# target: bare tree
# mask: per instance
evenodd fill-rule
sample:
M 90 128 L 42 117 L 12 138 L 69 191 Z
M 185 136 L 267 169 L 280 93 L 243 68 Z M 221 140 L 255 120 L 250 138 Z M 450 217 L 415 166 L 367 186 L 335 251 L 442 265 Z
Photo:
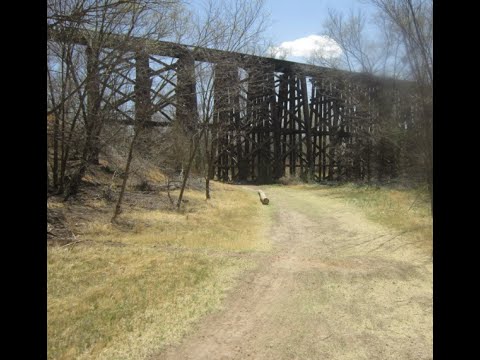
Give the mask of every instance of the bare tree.
M 124 66 L 129 60 L 131 48 L 127 46 L 133 36 L 148 38 L 158 38 L 164 36 L 169 24 L 166 20 L 180 1 L 154 0 L 63 0 L 59 1 L 51 0 L 47 6 L 47 23 L 50 39 L 47 52 L 49 59 L 47 70 L 47 81 L 49 85 L 49 99 L 48 114 L 54 114 L 54 125 L 52 131 L 52 168 L 54 184 L 58 192 L 65 192 L 65 199 L 77 192 L 82 177 L 91 163 L 98 163 L 98 155 L 104 144 L 101 135 L 105 122 L 119 116 L 115 111 L 121 105 L 120 101 L 127 107 L 129 100 L 120 99 L 118 94 L 124 91 L 129 84 L 128 67 Z M 66 169 L 70 161 L 71 149 L 74 140 L 80 143 L 80 161 L 67 173 Z M 128 120 L 128 110 L 123 114 Z M 115 42 L 111 37 L 116 35 Z
M 422 135 L 420 139 L 420 147 L 425 168 L 425 173 L 433 209 L 433 0 L 369 0 L 379 11 L 379 15 L 384 17 L 387 26 L 400 38 L 404 51 L 404 58 L 408 66 L 410 78 L 414 80 L 417 86 L 415 92 L 421 107 L 420 114 Z
M 207 173 L 212 174 L 216 137 L 223 131 L 221 122 L 215 136 L 206 135 L 212 126 L 214 113 L 213 98 L 220 99 L 225 96 L 213 88 L 214 79 L 220 77 L 212 68 L 205 73 L 205 65 L 188 59 L 187 63 L 197 67 L 197 71 L 180 71 L 180 67 L 185 65 L 185 58 L 167 64 L 158 59 L 168 70 L 156 84 L 152 84 L 149 64 L 154 58 L 140 49 L 135 50 L 131 45 L 138 43 L 137 39 L 158 39 L 168 37 L 171 41 L 191 44 L 189 58 L 204 47 L 232 51 L 255 53 L 266 24 L 263 10 L 264 0 L 233 0 L 227 1 L 209 0 L 200 12 L 187 11 L 181 0 L 59 0 L 49 0 L 47 10 L 47 22 L 50 40 L 47 47 L 48 118 L 47 178 L 58 193 L 63 193 L 66 200 L 77 193 L 81 181 L 90 165 L 97 163 L 99 154 L 114 136 L 107 136 L 103 130 L 107 124 L 117 123 L 124 127 L 130 135 L 122 183 L 112 219 L 114 223 L 120 213 L 138 142 L 152 116 L 157 110 L 174 123 L 188 143 L 188 155 L 182 160 L 182 169 L 186 165 L 177 207 L 181 204 L 184 191 L 194 159 L 205 139 L 205 148 L 200 157 L 207 165 Z M 166 99 L 177 91 L 176 117 L 169 118 L 161 105 L 152 104 L 152 98 L 158 96 Z M 192 103 L 201 103 L 197 108 L 184 107 L 185 98 Z M 189 90 L 200 73 L 200 86 Z M 218 63 L 226 60 L 211 58 L 211 63 Z M 177 85 L 172 75 L 176 71 Z M 144 81 L 139 87 L 139 75 Z M 208 182 L 211 176 L 206 176 L 208 197 Z
M 126 188 L 130 173 L 130 169 L 137 140 L 144 129 L 147 121 L 151 119 L 154 109 L 151 99 L 152 84 L 149 54 L 141 50 L 136 57 L 136 72 L 135 95 L 135 117 L 134 121 L 133 134 L 129 148 L 128 155 L 125 167 L 124 176 L 121 187 L 120 192 L 111 221 L 115 222 L 122 211 L 121 208 Z M 168 74 L 160 78 L 162 79 L 157 86 L 158 91 L 152 91 L 158 95 L 166 85 L 172 81 Z M 176 24 L 172 24 L 170 28 L 165 27 L 165 23 L 169 21 L 162 16 L 158 20 L 162 21 L 163 36 L 171 34 Z M 154 24 L 151 29 L 152 33 L 158 30 L 158 25 Z M 148 37 L 148 34 L 143 33 L 143 38 Z M 179 10 L 176 7 L 172 14 Z M 173 66 L 170 62 L 166 67 Z M 176 15 L 171 18 L 176 19 Z M 158 7 L 156 11 L 161 10 Z M 170 9 L 163 9 L 164 11 Z M 159 109 L 161 106 L 157 106 Z
M 265 0 L 232 0 L 228 1 L 208 0 L 203 9 L 197 16 L 194 29 L 198 42 L 202 46 L 230 52 L 239 52 L 251 54 L 265 53 L 268 47 L 263 41 L 264 32 L 268 24 L 268 18 L 264 6 Z M 232 96 L 246 91 L 246 82 L 240 78 L 241 67 L 245 65 L 239 62 L 232 62 L 232 59 L 225 59 L 212 57 L 209 63 L 197 64 L 197 71 L 199 83 L 199 110 L 201 122 L 205 128 L 210 130 L 205 133 L 204 140 L 205 177 L 206 189 L 206 198 L 210 199 L 210 180 L 214 178 L 214 162 L 217 151 L 218 141 L 223 135 L 225 128 L 220 112 L 234 111 L 237 117 L 241 115 L 239 105 L 232 105 Z M 229 83 L 229 88 L 220 89 L 222 84 Z
M 369 134 L 370 138 L 377 143 L 377 150 L 380 157 L 379 162 L 390 151 L 400 157 L 410 158 L 409 163 L 414 162 L 412 154 L 420 154 L 421 158 L 416 160 L 416 169 L 422 169 L 433 204 L 432 137 L 433 114 L 432 109 L 433 57 L 433 33 L 432 0 L 365 0 L 378 10 L 371 20 L 361 13 L 350 13 L 347 17 L 343 14 L 332 10 L 325 24 L 325 34 L 335 40 L 343 51 L 341 59 L 334 59 L 334 63 L 323 57 L 314 56 L 310 61 L 317 64 L 334 66 L 351 71 L 362 72 L 400 80 L 400 81 L 390 81 L 391 88 L 383 88 L 379 96 L 381 107 L 377 109 L 375 131 Z M 401 80 L 410 80 L 415 84 L 413 90 L 409 90 L 409 99 L 402 104 L 397 101 L 399 94 Z M 377 40 L 373 41 L 369 36 L 366 27 L 368 19 L 375 25 Z
M 342 50 L 343 56 L 338 58 L 325 56 L 321 51 L 314 52 L 310 61 L 319 64 L 333 68 L 342 68 L 351 71 L 357 71 L 374 74 L 381 73 L 384 59 L 388 58 L 389 47 L 385 47 L 385 43 L 381 43 L 370 38 L 366 34 L 366 18 L 361 11 L 355 12 L 351 11 L 347 17 L 342 13 L 329 8 L 328 18 L 324 26 L 326 30 L 325 35 L 332 39 L 339 45 Z

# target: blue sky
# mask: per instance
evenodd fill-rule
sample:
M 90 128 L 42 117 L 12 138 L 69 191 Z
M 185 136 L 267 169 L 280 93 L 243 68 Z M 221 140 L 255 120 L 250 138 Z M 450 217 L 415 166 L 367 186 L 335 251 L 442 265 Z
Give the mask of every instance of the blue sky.
M 321 32 L 323 23 L 327 17 L 329 7 L 342 12 L 347 13 L 352 9 L 356 10 L 360 9 L 365 12 L 371 12 L 371 6 L 364 4 L 357 0 L 266 0 L 265 7 L 270 13 L 270 18 L 272 25 L 269 34 L 276 42 L 290 41 L 299 38 L 307 36 L 311 34 L 317 34 Z
M 348 16 L 351 11 L 361 10 L 364 15 L 369 16 L 374 12 L 374 8 L 363 0 L 264 0 L 264 9 L 268 16 L 268 21 L 269 26 L 264 34 L 266 41 L 273 45 L 267 51 L 266 56 L 279 57 L 298 62 L 307 62 L 313 50 L 320 51 L 325 58 L 334 58 L 341 55 L 341 50 L 335 42 L 323 35 L 323 24 L 328 18 L 328 10 L 333 9 Z M 186 0 L 186 3 L 203 10 L 207 8 L 208 0 Z M 228 0 L 213 0 L 217 5 Z
M 352 10 L 360 10 L 366 14 L 372 14 L 372 7 L 357 0 L 266 0 L 265 7 L 270 14 L 270 19 L 271 25 L 266 35 L 272 40 L 275 45 L 280 46 L 282 42 L 293 41 L 313 35 L 318 35 L 322 33 L 322 26 L 328 15 L 328 9 L 331 8 L 347 14 Z M 302 61 L 302 56 L 290 56 L 286 58 L 296 61 Z M 304 41 L 303 46 L 306 45 Z

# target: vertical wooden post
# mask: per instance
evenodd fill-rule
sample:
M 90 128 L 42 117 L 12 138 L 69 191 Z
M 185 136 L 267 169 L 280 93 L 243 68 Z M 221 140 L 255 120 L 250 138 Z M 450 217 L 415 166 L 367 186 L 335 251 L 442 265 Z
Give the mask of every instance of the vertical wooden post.
M 318 102 L 316 88 L 316 81 L 313 81 L 311 91 L 311 106 L 310 104 L 311 109 L 312 123 L 313 121 L 312 128 L 312 137 L 313 165 L 312 174 L 314 180 L 315 176 L 315 172 L 317 164 L 318 144 Z M 318 168 L 320 168 L 320 165 L 318 161 Z M 317 178 L 320 179 L 320 177 Z
M 337 133 L 336 139 L 336 143 L 337 149 L 336 154 L 337 176 L 337 180 L 339 181 L 343 179 L 344 161 L 342 151 L 343 137 L 342 139 L 343 129 L 343 114 L 344 110 L 343 97 L 343 87 L 338 82 L 336 85 L 336 97 L 337 99 L 335 108 L 336 110 L 336 135 Z
M 285 175 L 286 167 L 286 156 L 288 149 L 287 143 L 288 139 L 286 130 L 288 129 L 288 75 L 289 74 L 285 73 L 280 76 L 279 91 L 279 97 L 278 101 L 279 105 L 278 111 L 279 111 L 278 119 L 281 121 L 279 123 L 281 135 L 281 141 L 282 149 L 281 153 L 282 163 L 281 161 L 282 171 L 281 176 Z
M 244 149 L 243 123 L 245 119 L 241 118 L 240 99 L 240 81 L 239 70 L 236 66 L 231 68 L 229 73 L 230 83 L 230 101 L 233 110 L 232 117 L 232 140 L 236 145 L 231 147 L 235 152 L 236 162 L 232 161 L 231 163 L 232 179 L 243 181 L 247 180 L 248 176 L 248 167 L 246 158 L 246 153 Z
M 191 136 L 197 130 L 198 124 L 197 98 L 196 91 L 195 62 L 192 53 L 186 52 L 178 58 L 177 65 L 177 82 L 175 92 L 176 90 L 176 119 L 180 124 L 185 133 Z
M 328 173 L 327 180 L 333 180 L 334 168 L 334 158 L 335 154 L 334 143 L 334 138 L 333 115 L 333 101 L 332 96 L 333 98 L 332 90 L 331 81 L 328 81 L 326 93 L 327 97 L 326 106 L 326 122 L 328 129 Z
M 324 180 L 326 179 L 326 154 L 327 140 L 326 142 L 327 134 L 327 127 L 326 123 L 327 119 L 326 105 L 327 99 L 326 101 L 324 80 L 322 78 L 321 85 L 321 110 L 320 115 L 321 113 L 321 155 L 322 159 L 321 164 L 322 164 L 321 175 L 321 179 Z
M 224 181 L 236 177 L 242 180 L 247 177 L 244 165 L 243 156 L 243 150 L 241 144 L 240 130 L 241 126 L 239 96 L 239 76 L 237 67 L 229 63 L 222 61 L 215 63 L 214 98 L 214 113 L 217 120 L 216 133 L 218 139 L 217 172 L 218 178 Z M 236 165 L 238 172 L 234 173 Z
M 251 154 L 252 150 L 251 146 L 251 142 L 250 140 L 252 135 L 251 132 L 249 121 L 248 116 L 246 119 L 245 133 L 244 160 L 244 167 L 245 174 L 248 179 L 248 177 L 252 178 L 253 174 L 252 175 L 250 167 L 251 159 Z
M 149 54 L 143 51 L 137 51 L 135 58 L 136 69 L 135 94 L 135 120 L 138 125 L 143 126 L 144 123 L 151 120 L 152 112 L 152 104 L 150 95 L 152 82 L 150 75 L 151 71 L 149 64 Z
M 214 107 L 213 111 L 214 117 L 213 140 L 216 146 L 215 162 L 216 164 L 217 179 L 221 180 L 223 176 L 222 172 L 224 164 L 223 161 L 223 153 L 225 150 L 225 146 L 223 137 L 225 117 L 225 91 L 223 88 L 224 77 L 225 75 L 222 69 L 222 65 L 220 62 L 215 64 L 214 72 Z
M 306 139 L 306 165 L 307 181 L 310 181 L 314 179 L 314 164 L 312 142 L 312 126 L 311 115 L 309 107 L 309 101 L 307 87 L 306 76 L 301 76 L 300 80 L 301 84 L 301 93 L 303 112 L 303 119 L 305 131 L 304 132 Z
M 252 172 L 256 174 L 256 180 L 260 183 L 267 183 L 272 180 L 271 161 L 270 157 L 271 147 L 271 133 L 269 117 L 271 117 L 269 105 L 271 91 L 268 70 L 261 64 L 257 64 L 256 66 L 248 69 L 249 74 L 248 87 L 248 117 L 252 127 L 253 142 L 255 145 L 251 155 L 252 167 Z
M 296 122 L 295 118 L 296 100 L 296 94 L 295 87 L 296 83 L 294 74 L 290 74 L 289 79 L 289 114 L 290 136 L 290 174 L 295 176 L 296 172 L 296 159 L 297 161 L 296 155 L 297 151 L 295 138 Z
M 279 117 L 279 104 L 281 107 L 280 98 L 278 103 L 277 103 L 275 87 L 275 80 L 273 70 L 269 74 L 270 107 L 270 109 L 273 126 L 273 144 L 274 154 L 273 158 L 274 164 L 274 178 L 279 179 L 283 174 L 281 154 L 281 142 L 280 135 L 281 121 Z

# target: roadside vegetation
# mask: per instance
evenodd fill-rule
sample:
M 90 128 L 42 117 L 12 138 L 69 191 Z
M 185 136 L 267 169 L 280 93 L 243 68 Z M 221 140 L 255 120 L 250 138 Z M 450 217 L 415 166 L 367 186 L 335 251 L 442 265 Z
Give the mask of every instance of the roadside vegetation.
M 234 61 L 222 54 L 240 53 L 263 56 L 272 47 L 265 35 L 269 20 L 265 0 L 209 0 L 199 7 L 192 7 L 189 1 L 113 0 L 48 0 L 47 9 L 47 310 L 48 359 L 144 359 L 181 340 L 200 318 L 222 306 L 222 299 L 246 272 L 259 264 L 258 259 L 273 248 L 269 241 L 285 235 L 287 248 L 308 239 L 298 250 L 305 260 L 320 237 L 333 226 L 324 223 L 314 238 L 308 233 L 326 213 L 336 215 L 343 203 L 364 224 L 365 217 L 386 227 L 390 240 L 405 235 L 407 241 L 429 252 L 432 248 L 432 212 L 433 193 L 432 156 L 432 39 L 431 5 L 415 1 L 371 0 L 386 38 L 380 44 L 369 44 L 364 31 L 365 17 L 352 14 L 348 19 L 332 10 L 324 32 L 342 47 L 349 70 L 379 75 L 376 64 L 384 64 L 383 75 L 390 75 L 386 65 L 394 64 L 393 78 L 414 82 L 410 97 L 404 97 L 396 86 L 372 97 L 370 82 L 356 84 L 336 70 L 334 78 L 309 76 L 285 69 L 283 75 L 265 77 L 264 61 L 252 56 L 240 56 Z M 328 182 L 349 180 L 386 182 L 403 176 L 425 187 L 409 188 L 344 184 L 304 184 L 313 178 L 318 144 L 323 144 L 323 179 L 328 165 Z M 279 164 L 292 154 L 288 165 L 304 174 L 282 176 L 266 193 L 272 196 L 269 206 L 262 206 L 255 191 L 213 181 L 269 183 L 281 176 Z M 284 140 L 278 144 L 279 133 L 270 139 L 264 109 L 272 115 L 275 109 L 289 129 L 279 128 Z M 312 99 L 320 99 L 319 113 L 308 109 L 307 79 L 312 80 Z M 148 45 L 157 41 L 191 45 L 178 52 L 176 45 L 167 51 Z M 310 286 L 302 296 L 313 303 L 320 298 Z M 348 70 L 340 64 L 324 64 L 325 58 L 311 58 L 312 63 Z M 376 56 L 377 45 L 385 51 L 385 56 Z M 351 218 L 343 217 L 345 228 L 352 225 Z M 332 199 L 330 208 L 325 206 L 325 197 Z M 285 229 L 273 237 L 275 227 Z M 336 243 L 343 239 L 332 231 Z M 278 201 L 283 190 L 287 200 Z M 281 185 L 288 186 L 275 194 Z
M 122 214 L 118 223 L 112 225 L 110 218 L 112 202 L 88 194 L 83 204 L 81 198 L 73 202 L 64 202 L 54 197 L 49 198 L 48 208 L 68 215 L 69 223 L 76 240 L 47 248 L 48 269 L 48 359 L 140 359 L 176 343 L 191 330 L 194 323 L 209 312 L 221 308 L 223 299 L 227 291 L 235 286 L 240 276 L 256 265 L 255 254 L 271 250 L 271 244 L 267 242 L 278 202 L 275 189 L 284 185 L 271 185 L 265 191 L 273 197 L 270 206 L 262 206 L 256 193 L 235 186 L 214 182 L 212 188 L 213 199 L 205 201 L 203 189 L 188 188 L 181 211 L 174 211 L 165 193 L 152 191 L 136 191 L 132 185 L 128 193 L 130 197 L 137 196 L 136 201 L 127 201 L 128 212 Z M 432 251 L 432 223 L 428 190 L 419 188 L 382 187 L 350 184 L 336 185 L 302 184 L 288 186 L 294 198 L 310 198 L 313 212 L 322 207 L 322 197 L 334 198 L 359 209 L 369 219 L 408 237 L 408 241 L 426 251 Z M 154 202 L 159 206 L 145 206 Z M 176 196 L 177 190 L 172 191 L 172 197 Z
M 181 338 L 198 318 L 219 306 L 225 292 L 242 272 L 254 266 L 254 262 L 243 257 L 241 253 L 268 250 L 262 226 L 268 223 L 268 214 L 253 193 L 248 193 L 232 186 L 214 183 L 212 200 L 205 201 L 203 191 L 187 190 L 185 197 L 187 201 L 181 213 L 168 210 L 129 209 L 118 226 L 109 221 L 109 210 L 102 215 L 101 210 L 106 204 L 101 201 L 90 207 L 93 216 L 83 213 L 84 223 L 77 229 L 77 241 L 61 246 L 50 246 L 47 251 L 48 291 L 48 359 L 139 359 Z M 48 206 L 58 209 L 69 206 L 52 200 Z
M 401 234 L 407 234 L 411 238 L 413 243 L 424 249 L 431 251 L 433 243 L 433 222 L 431 214 L 431 203 L 427 187 L 408 188 L 382 187 L 349 184 L 343 187 L 339 187 L 334 191 L 337 195 L 343 197 L 347 202 L 356 206 L 362 209 L 369 219 L 381 224 L 397 230 Z
M 412 243 L 426 251 L 432 252 L 433 240 L 433 221 L 431 213 L 431 206 L 430 199 L 427 187 L 412 187 L 390 186 L 386 185 L 382 186 L 349 183 L 340 185 L 338 184 L 328 186 L 324 185 L 299 185 L 298 188 L 315 189 L 318 196 L 332 196 L 340 199 L 347 204 L 352 205 L 362 210 L 368 219 L 394 230 L 400 235 L 408 235 Z

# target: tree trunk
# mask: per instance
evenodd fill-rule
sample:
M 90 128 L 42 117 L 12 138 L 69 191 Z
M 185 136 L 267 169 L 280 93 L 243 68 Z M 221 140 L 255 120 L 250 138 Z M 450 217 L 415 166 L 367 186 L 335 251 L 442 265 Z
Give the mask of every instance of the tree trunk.
M 47 177 L 47 197 L 48 199 L 48 195 L 50 190 L 50 180 L 49 176 L 48 161 L 48 157 L 47 159 L 46 175 Z M 48 154 L 46 155 L 48 156 Z
M 201 138 L 206 128 L 206 125 L 201 131 L 196 140 L 194 134 L 193 137 L 191 141 L 191 148 L 193 148 L 185 171 L 179 196 L 177 203 L 177 210 L 179 210 L 183 197 L 184 192 L 191 168 L 195 155 L 200 143 Z
M 111 222 L 113 223 L 117 220 L 116 219 L 121 212 L 121 206 L 122 204 L 125 191 L 127 182 L 129 177 L 130 167 L 133 156 L 133 152 L 137 137 L 140 132 L 140 127 L 137 127 L 135 130 L 134 136 L 130 145 L 124 176 L 119 196 Z
M 258 191 L 258 192 L 260 199 L 262 203 L 262 204 L 267 205 L 269 204 L 269 200 L 265 193 L 261 190 Z
M 209 188 L 210 184 L 209 185 L 210 181 L 210 180 L 208 176 L 205 178 L 206 192 L 206 199 L 211 199 L 210 192 L 210 186 Z
M 87 138 L 84 147 L 82 155 L 81 162 L 79 169 L 74 173 L 65 186 L 64 197 L 64 201 L 67 201 L 72 195 L 75 196 L 78 192 L 79 187 L 82 179 L 85 174 L 87 169 L 90 164 L 90 160 L 92 155 L 92 143 L 90 134 L 87 130 Z
M 196 147 L 197 142 L 193 139 L 192 139 L 190 147 L 192 152 L 188 162 L 186 172 L 185 170 L 184 175 L 180 192 L 179 197 L 177 201 L 177 210 L 179 210 L 183 197 L 184 192 L 189 175 L 192 164 L 194 159 L 197 146 Z
M 425 137 L 426 149 L 425 153 L 426 159 L 426 176 L 427 182 L 431 205 L 431 213 L 433 216 L 433 114 L 432 110 L 431 103 L 425 101 L 425 96 L 423 96 L 424 101 L 423 106 L 424 111 L 423 111 L 425 126 Z
M 64 192 L 65 180 L 65 176 L 66 172 L 67 162 L 69 158 L 70 149 L 74 130 L 79 115 L 79 111 L 75 116 L 73 120 L 69 130 L 69 134 L 68 138 L 66 142 L 65 151 L 62 157 L 60 172 L 60 181 L 59 185 L 60 187 L 59 192 L 62 193 Z
M 53 185 L 56 189 L 58 186 L 58 162 L 59 155 L 58 157 L 59 148 L 58 150 L 59 144 L 58 146 L 59 128 L 59 117 L 55 114 L 54 121 L 53 142 Z
M 213 163 L 213 137 L 210 144 L 210 149 L 209 151 L 208 136 L 208 132 L 205 138 L 205 146 L 206 152 L 207 166 L 205 180 L 205 191 L 206 199 L 210 199 L 211 198 L 210 193 L 210 180 L 213 179 L 214 174 Z

